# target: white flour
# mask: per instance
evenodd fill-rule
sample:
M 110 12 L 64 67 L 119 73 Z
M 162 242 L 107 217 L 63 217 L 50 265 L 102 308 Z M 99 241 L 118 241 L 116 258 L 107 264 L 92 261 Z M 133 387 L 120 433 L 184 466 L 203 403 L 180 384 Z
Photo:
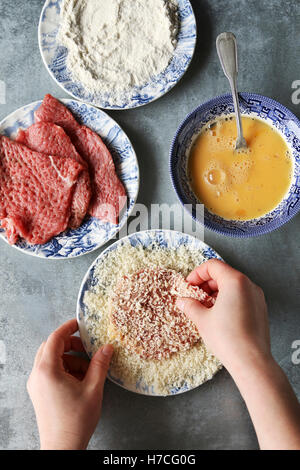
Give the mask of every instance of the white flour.
M 74 80 L 81 82 L 88 91 L 102 95 L 109 94 L 114 104 L 120 104 L 123 98 L 128 95 L 131 88 L 143 86 L 166 69 L 172 58 L 177 43 L 178 25 L 177 4 L 176 0 L 63 0 L 61 12 L 61 25 L 57 41 L 68 48 L 68 55 L 67 64 L 72 73 Z

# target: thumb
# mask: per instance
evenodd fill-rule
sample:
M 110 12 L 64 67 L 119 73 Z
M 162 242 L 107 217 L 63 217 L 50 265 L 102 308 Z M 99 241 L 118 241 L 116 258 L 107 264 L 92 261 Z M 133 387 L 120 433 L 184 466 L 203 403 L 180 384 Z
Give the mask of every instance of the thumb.
M 187 317 L 195 323 L 198 329 L 200 329 L 203 318 L 207 315 L 209 309 L 203 305 L 197 300 L 190 298 L 178 298 L 176 301 L 176 305 L 178 309 L 185 313 Z
M 90 363 L 85 379 L 85 381 L 94 387 L 98 387 L 102 390 L 103 389 L 107 374 L 110 363 L 113 353 L 113 345 L 105 345 L 99 349 L 93 357 Z

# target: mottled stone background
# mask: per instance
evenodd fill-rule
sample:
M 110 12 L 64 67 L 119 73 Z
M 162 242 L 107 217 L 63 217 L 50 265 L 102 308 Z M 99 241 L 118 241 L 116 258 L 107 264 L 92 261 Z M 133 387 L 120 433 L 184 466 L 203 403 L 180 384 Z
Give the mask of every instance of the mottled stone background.
M 136 110 L 109 113 L 127 132 L 136 149 L 141 169 L 141 187 L 139 203 L 176 203 L 176 197 L 172 188 L 168 171 L 168 152 L 173 135 L 185 115 L 202 102 L 229 90 L 227 81 L 220 68 L 215 48 L 215 37 L 222 31 L 235 31 L 239 43 L 240 63 L 239 87 L 241 91 L 257 92 L 276 99 L 300 116 L 300 105 L 291 104 L 292 82 L 300 78 L 299 51 L 300 4 L 298 0 L 192 0 L 198 24 L 199 39 L 194 60 L 183 80 L 168 94 L 157 102 Z M 41 260 L 26 256 L 0 241 L 0 339 L 6 346 L 6 363 L 0 366 L 0 448 L 5 449 L 37 449 L 39 444 L 34 414 L 25 386 L 37 348 L 52 330 L 75 314 L 76 300 L 82 277 L 100 251 L 78 259 L 63 262 Z M 111 383 L 106 385 L 102 419 L 89 447 L 94 449 L 256 449 L 257 441 L 246 408 L 229 374 L 224 369 L 212 381 L 189 393 L 168 399 L 143 397 L 127 392 Z M 257 239 L 237 240 L 223 237 L 207 231 L 204 240 L 210 244 L 229 262 L 246 273 L 264 288 L 269 306 L 273 349 L 275 357 L 283 367 L 300 399 L 300 367 L 291 363 L 291 343 L 300 337 L 299 300 L 299 216 L 279 230 Z M 38 47 L 37 27 L 44 0 L 0 0 L 0 79 L 6 82 L 6 104 L 0 104 L 0 119 L 23 105 L 42 98 L 48 91 L 58 97 L 67 97 L 50 77 L 42 62 Z

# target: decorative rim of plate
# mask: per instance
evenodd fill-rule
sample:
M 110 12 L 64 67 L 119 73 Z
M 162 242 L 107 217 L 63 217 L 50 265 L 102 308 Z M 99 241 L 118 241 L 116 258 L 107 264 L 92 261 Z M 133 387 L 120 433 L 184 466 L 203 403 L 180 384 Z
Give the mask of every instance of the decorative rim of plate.
M 113 119 L 104 111 L 93 106 L 73 99 L 60 99 L 76 116 L 79 121 L 83 121 L 83 108 L 86 107 L 86 113 L 88 110 L 90 115 L 86 114 L 86 124 L 100 136 L 108 146 L 111 152 L 119 174 L 126 169 L 126 163 L 121 161 L 120 149 L 112 145 L 112 141 L 123 139 L 123 152 L 128 154 L 128 159 L 133 160 L 134 167 L 131 162 L 130 168 L 127 171 L 127 176 L 119 176 L 127 191 L 128 199 L 128 206 L 126 211 L 122 214 L 120 223 L 116 226 L 112 224 L 104 223 L 97 219 L 89 216 L 81 225 L 77 230 L 68 230 L 61 235 L 54 237 L 47 243 L 43 245 L 31 245 L 22 240 L 13 245 L 9 244 L 3 231 L 0 226 L 0 238 L 14 248 L 28 255 L 46 259 L 62 260 L 76 258 L 90 253 L 102 247 L 106 244 L 118 234 L 127 222 L 133 211 L 138 197 L 140 185 L 140 172 L 138 160 L 133 146 L 127 135 L 118 123 Z M 0 133 L 10 137 L 14 136 L 19 128 L 26 128 L 34 123 L 33 114 L 43 101 L 39 100 L 19 108 L 11 113 L 0 122 Z M 97 229 L 103 232 L 102 239 L 99 241 L 93 240 L 93 234 L 95 234 Z M 100 116 L 104 122 L 99 130 L 96 124 Z M 105 134 L 101 136 L 100 132 L 107 126 Z M 134 176 L 130 176 L 130 171 L 134 171 Z M 83 239 L 86 244 L 80 245 Z M 119 157 L 119 162 L 114 160 Z M 73 247 L 71 242 L 73 237 Z M 59 244 L 63 241 L 63 245 Z
M 66 66 L 67 49 L 57 45 L 56 40 L 58 29 L 57 23 L 52 25 L 52 30 L 49 32 L 42 31 L 44 25 L 47 8 L 56 8 L 56 15 L 60 15 L 60 4 L 61 0 L 46 0 L 41 13 L 38 28 L 38 37 L 39 47 L 43 62 L 53 80 L 67 93 L 75 99 L 100 108 L 110 110 L 124 110 L 137 108 L 146 105 L 159 99 L 171 90 L 183 77 L 187 71 L 192 61 L 195 51 L 197 39 L 197 24 L 193 8 L 189 0 L 177 0 L 179 8 L 180 22 L 181 28 L 178 38 L 178 44 L 176 48 L 171 62 L 165 71 L 153 79 L 152 82 L 140 88 L 133 89 L 132 97 L 128 101 L 121 105 L 111 105 L 107 98 L 95 96 L 84 89 L 83 85 L 72 80 L 71 73 Z
M 193 137 L 199 132 L 202 126 L 217 116 L 230 113 L 216 113 L 213 117 L 211 110 L 227 106 L 232 114 L 234 110 L 231 94 L 220 95 L 205 102 L 200 105 L 187 115 L 178 128 L 172 141 L 169 156 L 169 171 L 173 187 L 181 204 L 193 219 L 216 233 L 235 238 L 249 238 L 263 235 L 278 229 L 292 219 L 300 209 L 300 197 L 299 193 L 300 183 L 300 121 L 290 110 L 275 100 L 266 96 L 254 93 L 243 92 L 239 93 L 242 115 L 255 114 L 259 118 L 264 120 L 277 129 L 290 147 L 293 156 L 294 170 L 293 180 L 289 192 L 277 207 L 261 218 L 248 221 L 234 221 L 224 219 L 210 212 L 205 208 L 204 223 L 196 217 L 194 209 L 188 210 L 186 205 L 200 202 L 189 192 L 189 200 L 181 187 L 180 178 L 176 173 L 178 165 L 177 158 L 177 147 L 182 145 L 181 135 L 189 122 L 195 119 Z M 288 118 L 288 123 L 292 123 L 295 127 L 286 134 L 283 129 L 287 127 L 284 116 Z M 282 212 L 291 193 L 291 199 L 287 214 Z M 196 119 L 197 113 L 203 113 L 203 119 Z M 281 215 L 279 219 L 275 218 L 276 213 Z M 273 109 L 267 107 L 268 103 Z M 184 149 L 187 151 L 188 145 Z
M 91 359 L 93 353 L 92 346 L 93 342 L 86 328 L 86 323 L 84 319 L 87 308 L 84 303 L 84 295 L 89 289 L 95 285 L 93 281 L 94 277 L 94 271 L 99 262 L 111 251 L 114 251 L 119 246 L 127 242 L 136 241 L 136 244 L 140 243 L 144 246 L 147 246 L 155 241 L 161 242 L 163 246 L 176 246 L 174 242 L 177 240 L 178 247 L 185 243 L 199 247 L 202 251 L 203 257 L 207 260 L 214 258 L 224 261 L 219 254 L 211 247 L 199 239 L 188 234 L 173 230 L 161 229 L 152 229 L 134 233 L 116 241 L 100 253 L 88 269 L 81 283 L 77 299 L 76 314 L 78 324 L 81 338 L 87 354 Z M 108 378 L 114 383 L 129 391 L 142 395 L 162 397 L 171 396 L 184 393 L 193 390 L 199 386 L 189 387 L 185 384 L 179 388 L 172 388 L 167 395 L 163 395 L 155 393 L 151 385 L 145 387 L 149 390 L 144 390 L 140 383 L 135 386 L 130 384 L 126 384 L 119 378 L 112 375 L 109 370 Z M 145 239 L 149 242 L 148 245 L 145 244 Z M 179 243 L 180 238 L 184 243 Z M 172 244 L 168 245 L 168 239 Z

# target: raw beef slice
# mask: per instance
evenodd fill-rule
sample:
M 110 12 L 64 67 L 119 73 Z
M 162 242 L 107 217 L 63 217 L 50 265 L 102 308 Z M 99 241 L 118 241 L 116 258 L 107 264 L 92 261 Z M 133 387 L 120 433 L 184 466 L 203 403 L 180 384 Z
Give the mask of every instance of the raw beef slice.
M 43 244 L 66 229 L 68 225 L 75 182 L 83 168 L 79 163 L 69 158 L 62 158 L 55 156 L 49 156 L 33 151 L 22 145 L 11 140 L 4 136 L 0 136 L 0 215 L 1 227 L 5 229 L 8 241 L 12 244 L 16 243 L 20 236 L 32 244 Z
M 92 183 L 92 191 L 93 195 L 89 209 L 89 213 L 105 222 L 118 223 L 118 217 L 127 200 L 125 188 L 117 176 L 114 163 L 111 154 L 97 133 L 85 126 L 80 126 L 70 111 L 58 100 L 48 94 L 46 95 L 42 104 L 35 114 L 36 122 L 52 122 L 62 127 L 69 136 L 76 149 L 88 164 Z
M 86 164 L 76 150 L 70 139 L 61 127 L 49 122 L 41 122 L 30 126 L 26 131 L 19 129 L 16 141 L 25 145 L 32 150 L 49 155 L 53 155 L 61 157 L 69 157 L 81 164 L 85 168 L 79 176 L 78 180 L 75 186 L 70 217 L 69 226 L 74 229 L 80 226 L 88 210 L 91 198 L 91 186 L 90 179 Z

